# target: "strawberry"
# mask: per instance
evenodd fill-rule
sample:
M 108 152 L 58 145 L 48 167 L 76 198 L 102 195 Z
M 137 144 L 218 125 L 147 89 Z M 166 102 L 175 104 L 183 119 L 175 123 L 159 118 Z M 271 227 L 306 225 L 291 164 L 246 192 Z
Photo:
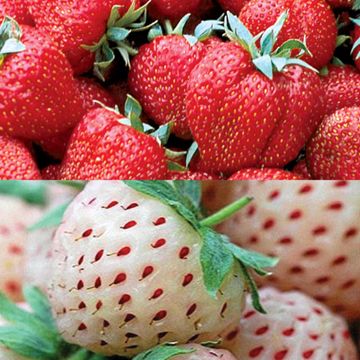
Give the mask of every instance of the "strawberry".
M 49 165 L 46 167 L 41 171 L 41 175 L 43 180 L 55 180 L 59 179 L 59 175 L 61 170 L 61 165 L 59 164 L 51 164 L 53 165 Z
M 27 233 L 26 228 L 39 218 L 41 213 L 38 207 L 29 204 L 18 198 L 8 196 L 0 195 L 0 206 L 1 210 L 0 223 L 0 241 L 2 248 L 0 255 L 1 274 L 0 283 L 0 290 L 4 292 L 13 299 L 17 301 L 22 300 L 22 286 L 24 274 L 23 272 L 24 266 L 24 249 Z
M 218 2 L 223 9 L 225 11 L 229 11 L 236 15 L 238 15 L 244 6 L 249 0 L 218 0 Z
M 354 4 L 354 0 L 327 0 L 327 3 L 333 8 L 352 8 L 352 7 Z
M 76 87 L 72 75 L 70 66 L 61 51 L 54 45 L 45 33 L 25 25 L 20 28 L 13 20 L 6 18 L 3 24 L 0 39 L 7 42 L 0 41 L 4 53 L 0 56 L 0 110 L 2 115 L 0 119 L 0 131 L 4 131 L 13 136 L 34 140 L 40 140 L 63 132 L 72 127 L 78 122 L 82 115 L 81 105 L 77 97 Z
M 1 149 L 0 160 L 0 179 L 3 180 L 17 179 L 20 180 L 36 180 L 41 178 L 39 170 L 30 152 L 26 146 L 20 141 L 16 139 L 10 137 L 6 135 L 0 135 L 0 145 Z
M 194 14 L 198 14 L 203 8 L 206 4 L 206 0 L 152 0 L 149 6 L 149 12 L 150 16 L 154 19 L 165 20 L 169 20 L 172 22 L 177 22 L 188 13 Z M 141 0 L 142 4 L 145 4 L 149 1 L 145 0 Z
M 326 304 L 334 310 L 350 318 L 360 318 L 360 309 L 357 305 L 360 300 L 360 293 L 358 289 L 360 274 L 360 264 L 358 260 L 358 250 L 360 242 L 359 214 L 360 208 L 360 183 L 341 181 L 333 182 L 318 181 L 285 182 L 235 182 L 223 185 L 214 182 L 207 187 L 204 197 L 204 206 L 210 205 L 213 212 L 240 195 L 254 196 L 255 200 L 243 214 L 238 214 L 219 226 L 219 230 L 227 235 L 237 244 L 255 250 L 280 257 L 279 265 L 268 279 L 262 282 L 286 290 L 296 289 L 305 293 Z
M 71 64 L 76 75 L 83 74 L 91 70 L 95 59 L 95 53 L 83 48 L 84 45 L 93 45 L 99 43 L 98 48 L 100 49 L 102 45 L 108 46 L 106 35 L 107 22 L 112 10 L 113 6 L 117 5 L 116 12 L 117 20 L 125 14 L 132 4 L 132 0 L 96 0 L 92 1 L 80 0 L 37 0 L 31 2 L 30 9 L 35 21 L 37 28 L 42 29 L 51 36 L 65 54 Z M 134 6 L 138 8 L 139 0 L 134 0 Z
M 293 169 L 292 172 L 302 177 L 302 179 L 312 179 L 311 175 L 307 167 L 306 161 L 307 160 L 303 159 L 299 161 Z
M 356 66 L 360 71 L 360 18 L 357 19 L 353 19 L 353 21 L 355 24 L 355 29 L 353 33 L 354 46 L 353 47 L 352 52 Z
M 323 78 L 324 93 L 326 112 L 327 115 L 331 115 L 336 111 L 345 107 L 360 106 L 360 72 L 354 67 L 350 65 L 340 66 L 329 65 L 327 74 Z
M 16 20 L 18 23 L 33 26 L 34 24 L 33 20 L 29 12 L 27 1 L 11 0 L 0 0 L 0 20 L 1 22 L 6 15 Z
M 212 175 L 205 173 L 186 171 L 184 172 L 172 171 L 169 173 L 171 181 L 172 180 L 219 180 L 220 178 L 214 175 Z
M 214 216 L 199 222 L 196 209 L 198 202 L 199 189 L 196 182 L 181 182 L 173 184 L 166 182 L 127 181 L 123 182 L 90 182 L 82 193 L 75 199 L 67 210 L 55 236 L 54 253 L 54 266 L 50 291 L 50 297 L 59 330 L 66 340 L 102 354 L 129 357 L 162 343 L 176 342 L 180 344 L 218 340 L 219 333 L 239 322 L 244 296 L 244 259 L 255 261 L 260 255 L 248 255 L 232 245 L 208 227 L 234 213 L 234 203 L 230 214 L 226 209 Z M 235 204 L 237 209 L 248 203 L 249 199 L 241 199 Z M 252 264 L 263 275 L 262 266 Z M 274 264 L 273 260 L 267 259 L 266 264 Z M 234 257 L 241 260 L 241 267 Z
M 145 113 L 158 124 L 162 125 L 173 122 L 173 132 L 178 136 L 186 139 L 191 138 L 191 136 L 186 117 L 185 100 L 189 76 L 194 68 L 204 56 L 208 47 L 212 47 L 214 43 L 218 44 L 217 40 L 207 40 L 204 44 L 208 34 L 204 38 L 204 31 L 199 32 L 198 38 L 190 38 L 183 35 L 183 29 L 189 17 L 188 15 L 179 24 L 175 30 L 169 29 L 167 36 L 160 35 L 155 37 L 151 42 L 140 47 L 138 55 L 133 58 L 129 75 L 129 86 L 131 94 L 138 99 L 144 108 Z M 218 22 L 209 22 L 209 28 L 203 29 L 204 23 L 200 25 L 203 30 L 211 30 L 211 26 L 219 26 Z
M 60 179 L 71 180 L 105 179 L 109 180 L 128 179 L 165 179 L 167 175 L 167 165 L 164 150 L 155 137 L 143 133 L 144 128 L 139 118 L 141 110 L 138 103 L 129 98 L 129 105 L 125 106 L 131 108 L 127 118 L 110 109 L 101 108 L 90 111 L 79 124 L 72 134 L 65 157 L 62 164 L 60 174 Z M 127 125 L 130 120 L 136 117 L 137 129 Z M 138 109 L 134 110 L 135 105 Z
M 256 169 L 245 169 L 241 170 L 230 177 L 229 180 L 299 180 L 304 179 L 300 175 L 283 170 L 279 169 L 269 169 L 271 168 L 263 169 Z
M 82 106 L 84 114 L 86 114 L 91 110 L 101 106 L 93 101 L 101 102 L 104 106 L 113 107 L 115 106 L 115 102 L 113 98 L 108 91 L 104 89 L 101 85 L 94 80 L 89 78 L 76 78 L 75 80 L 80 98 L 82 102 Z M 44 150 L 55 158 L 60 160 L 63 159 L 67 146 L 69 140 L 74 129 L 71 129 L 57 136 L 48 138 L 41 141 L 40 144 Z
M 252 359 L 263 360 L 274 359 L 278 360 L 293 359 L 336 359 L 357 360 L 358 358 L 354 344 L 351 339 L 347 325 L 342 318 L 333 314 L 323 305 L 309 297 L 299 292 L 289 292 L 283 293 L 271 288 L 266 288 L 259 291 L 262 301 L 267 311 L 266 315 L 255 313 L 248 304 L 238 327 L 224 334 L 225 342 L 221 345 L 231 350 L 238 359 Z
M 336 19 L 330 7 L 325 0 L 251 0 L 245 5 L 240 14 L 240 19 L 253 34 L 257 34 L 265 30 L 274 23 L 280 14 L 287 10 L 289 11 L 289 17 L 282 31 L 279 36 L 278 45 L 282 44 L 286 41 L 290 39 L 304 40 L 306 37 L 306 43 L 312 55 L 305 55 L 302 60 L 319 69 L 328 64 L 332 58 L 335 50 L 337 33 Z
M 199 148 L 202 166 L 206 172 L 221 172 L 230 175 L 243 168 L 254 167 L 282 167 L 297 157 L 300 151 L 319 124 L 323 116 L 321 80 L 318 75 L 299 59 L 287 58 L 292 49 L 271 51 L 279 30 L 286 19 L 286 13 L 279 18 L 278 22 L 262 36 L 262 49 L 253 49 L 250 44 L 255 40 L 238 19 L 229 13 L 227 21 L 231 29 L 227 28 L 227 36 L 233 41 L 220 44 L 206 55 L 192 72 L 189 80 L 186 101 L 188 123 Z M 282 53 L 285 57 L 279 60 Z M 250 52 L 246 51 L 244 47 L 248 48 Z
M 188 349 L 193 352 L 185 355 L 178 355 L 169 359 L 174 360 L 237 360 L 229 351 L 208 348 L 197 344 L 191 344 L 183 346 L 178 348 L 184 349 Z
M 340 110 L 325 118 L 321 125 L 307 145 L 307 162 L 309 170 L 314 179 L 334 180 L 338 179 L 351 180 L 356 180 L 360 179 L 360 165 L 359 161 L 360 147 L 360 107 L 352 107 Z

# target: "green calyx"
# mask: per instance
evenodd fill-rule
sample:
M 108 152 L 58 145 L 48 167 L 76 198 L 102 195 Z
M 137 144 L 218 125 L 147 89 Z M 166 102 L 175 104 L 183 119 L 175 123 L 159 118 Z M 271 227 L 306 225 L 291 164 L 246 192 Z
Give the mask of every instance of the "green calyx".
M 204 219 L 200 210 L 201 196 L 201 187 L 200 182 L 194 181 L 175 181 L 171 182 L 161 181 L 123 181 L 126 185 L 139 192 L 154 197 L 175 209 L 182 217 L 186 219 L 199 234 L 203 241 L 200 258 L 203 273 L 204 283 L 207 290 L 212 297 L 216 298 L 219 291 L 226 278 L 233 269 L 236 262 L 239 263 L 243 278 L 247 287 L 251 293 L 254 307 L 259 311 L 265 313 L 260 303 L 258 292 L 255 284 L 250 274 L 252 270 L 263 277 L 270 273 L 265 269 L 273 267 L 278 263 L 277 259 L 267 257 L 261 254 L 243 249 L 231 243 L 227 237 L 214 231 L 212 227 L 230 217 L 249 203 L 251 199 L 245 197 L 231 204 L 210 217 Z
M 273 79 L 274 73 L 283 71 L 286 66 L 293 65 L 297 65 L 302 66 L 315 72 L 319 71 L 300 59 L 305 54 L 311 55 L 306 45 L 306 41 L 302 41 L 294 39 L 289 40 L 285 42 L 280 46 L 274 49 L 276 43 L 279 35 L 288 17 L 287 10 L 278 19 L 275 24 L 263 32 L 255 36 L 248 30 L 238 17 L 228 11 L 225 20 L 225 34 L 230 40 L 239 44 L 251 55 L 254 64 L 257 69 L 270 79 Z M 291 57 L 294 50 L 299 50 L 299 54 L 295 57 Z M 257 45 L 259 41 L 260 46 Z
M 353 10 L 355 11 L 359 11 L 360 9 L 360 0 L 355 0 L 353 6 Z
M 360 36 L 355 42 L 351 51 L 351 55 L 352 54 L 360 47 Z M 360 27 L 360 18 L 356 19 L 351 19 L 354 24 L 355 22 L 355 25 Z M 356 57 L 355 60 L 356 60 L 360 59 L 360 52 L 359 52 Z M 359 10 L 360 8 L 360 3 L 359 5 Z
M 212 36 L 216 31 L 224 31 L 224 23 L 222 17 L 217 20 L 210 20 L 202 21 L 195 29 L 193 34 L 184 34 L 185 28 L 192 14 L 187 14 L 181 19 L 174 29 L 169 19 L 164 22 L 164 31 L 160 24 L 155 24 L 150 30 L 148 34 L 148 40 L 151 41 L 155 39 L 156 37 L 166 35 L 173 35 L 184 36 L 192 47 L 194 45 L 199 41 L 201 42 L 206 40 Z
M 137 49 L 134 48 L 129 38 L 130 35 L 137 32 L 145 31 L 152 27 L 157 22 L 146 25 L 147 19 L 147 7 L 150 1 L 142 6 L 136 9 L 136 2 L 132 0 L 132 3 L 125 15 L 120 16 L 119 12 L 120 6 L 116 5 L 113 7 L 107 24 L 107 31 L 98 43 L 94 45 L 83 45 L 82 47 L 87 50 L 95 53 L 94 74 L 103 81 L 105 81 L 105 72 L 114 61 L 115 59 L 115 53 L 118 52 L 122 58 L 126 66 L 130 68 L 130 58 L 138 53 Z
M 0 66 L 3 64 L 4 60 L 7 55 L 14 54 L 26 50 L 25 45 L 21 42 L 22 32 L 20 27 L 16 21 L 10 17 L 6 16 L 0 26 Z

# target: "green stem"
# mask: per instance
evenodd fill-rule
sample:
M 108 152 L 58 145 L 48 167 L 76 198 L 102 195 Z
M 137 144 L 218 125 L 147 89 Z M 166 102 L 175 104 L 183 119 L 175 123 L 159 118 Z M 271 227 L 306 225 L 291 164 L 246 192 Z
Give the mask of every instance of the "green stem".
M 244 197 L 225 207 L 219 211 L 205 219 L 200 222 L 200 225 L 210 227 L 212 227 L 218 224 L 231 217 L 232 215 L 240 210 L 249 204 L 253 199 L 254 198 L 248 197 Z
M 170 21 L 169 20 L 165 20 L 164 23 L 165 33 L 168 35 L 172 34 L 174 30 Z

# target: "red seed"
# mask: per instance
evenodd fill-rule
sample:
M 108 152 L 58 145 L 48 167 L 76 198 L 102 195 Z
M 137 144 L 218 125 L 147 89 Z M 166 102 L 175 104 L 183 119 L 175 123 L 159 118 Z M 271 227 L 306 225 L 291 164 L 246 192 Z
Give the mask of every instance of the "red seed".
M 103 304 L 101 300 L 99 300 L 96 305 L 96 309 L 99 310 L 102 306 Z
M 154 316 L 153 321 L 159 321 L 163 319 L 167 316 L 167 311 L 163 310 L 160 311 Z
M 302 214 L 302 212 L 300 210 L 296 210 L 294 211 L 289 215 L 289 219 L 294 220 L 301 218 Z
M 158 298 L 163 294 L 163 290 L 159 288 L 160 289 L 155 290 L 153 294 L 150 298 L 151 299 L 149 300 Z
M 79 309 L 83 309 L 86 308 L 86 305 L 83 301 L 79 303 L 78 307 Z
M 261 345 L 260 347 L 257 347 L 253 349 L 249 352 L 249 356 L 252 358 L 254 358 L 260 355 L 260 354 L 263 350 L 264 349 Z
M 163 217 L 158 218 L 155 222 L 152 223 L 156 226 L 159 226 L 164 224 L 166 223 L 166 219 Z
M 295 331 L 294 328 L 289 328 L 287 329 L 286 329 L 281 333 L 285 336 L 291 336 L 293 335 Z
M 288 350 L 283 350 L 281 351 L 280 351 L 276 353 L 275 352 L 274 359 L 275 360 L 283 360 L 288 352 Z
M 137 222 L 135 221 L 131 221 L 127 223 L 122 227 L 120 228 L 124 229 L 129 229 L 137 225 Z
M 82 280 L 80 280 L 77 285 L 77 290 L 79 290 L 83 288 L 84 286 L 84 284 Z
M 108 209 L 115 207 L 117 204 L 118 206 L 118 201 L 114 201 L 110 202 L 106 207 L 103 208 Z
M 302 188 L 300 188 L 299 192 L 300 194 L 304 194 L 309 192 L 313 190 L 311 189 L 313 189 L 311 185 L 307 185 L 303 186 Z
M 192 304 L 187 311 L 186 316 L 188 317 L 192 315 L 195 311 L 197 307 L 197 305 L 196 304 Z
M 83 323 L 81 323 L 78 328 L 79 331 L 82 331 L 87 329 L 87 326 Z
M 126 207 L 123 207 L 124 210 L 129 210 L 135 208 L 139 206 L 137 203 L 132 203 Z
M 98 277 L 97 278 L 95 281 L 94 287 L 97 288 L 99 288 L 101 285 L 102 284 L 101 279 L 102 278 Z
M 268 331 L 269 327 L 268 326 L 264 326 L 259 328 L 255 331 L 255 335 L 262 335 Z
M 164 239 L 158 239 L 155 243 L 151 245 L 154 248 L 159 248 L 165 245 L 166 244 L 166 240 Z
M 308 359 L 313 355 L 314 351 L 315 350 L 307 350 L 309 351 L 305 351 L 303 354 L 303 358 L 305 359 Z
M 78 260 L 78 264 L 79 266 L 83 263 L 84 259 L 84 255 L 82 255 Z
M 127 314 L 125 317 L 124 321 L 127 322 L 129 322 L 135 318 L 135 315 L 131 314 Z
M 180 259 L 184 259 L 189 255 L 190 251 L 191 250 L 187 247 L 183 247 L 180 251 L 179 255 Z
M 193 279 L 193 275 L 192 274 L 189 274 L 185 275 L 185 276 L 183 280 L 183 283 L 182 284 L 184 287 L 191 283 Z
M 104 250 L 99 250 L 101 251 L 98 251 L 94 259 L 94 263 L 95 262 L 99 261 L 102 257 L 104 253 Z
M 130 301 L 131 300 L 131 296 L 127 294 L 126 294 L 122 295 L 122 296 L 119 301 L 119 305 L 122 305 Z
M 127 276 L 125 273 L 119 273 L 116 277 L 113 283 L 115 285 L 117 285 L 124 282 L 126 280 Z
M 84 238 L 88 237 L 92 234 L 93 230 L 91 229 L 87 229 L 87 230 L 83 232 L 82 237 Z
M 103 323 L 103 327 L 105 328 L 111 325 L 110 324 L 107 320 L 104 320 Z
M 153 273 L 154 269 L 153 266 L 147 266 L 143 271 L 142 275 L 142 279 L 144 279 Z
M 131 248 L 127 246 L 122 248 L 118 251 L 117 256 L 124 256 L 128 255 L 131 251 Z

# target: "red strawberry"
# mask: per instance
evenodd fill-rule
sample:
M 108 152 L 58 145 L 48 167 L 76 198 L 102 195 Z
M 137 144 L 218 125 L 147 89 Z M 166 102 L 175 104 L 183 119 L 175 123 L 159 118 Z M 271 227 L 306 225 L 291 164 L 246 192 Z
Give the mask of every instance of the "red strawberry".
M 129 121 L 121 115 L 111 110 L 101 108 L 90 111 L 79 124 L 72 135 L 61 169 L 61 178 L 73 180 L 100 179 L 165 179 L 167 175 L 167 165 L 164 150 L 155 138 L 145 134 L 127 125 L 123 125 L 121 121 Z
M 328 5 L 325 0 L 251 0 L 245 5 L 240 14 L 240 19 L 254 35 L 259 33 L 265 30 L 274 23 L 280 14 L 287 10 L 289 11 L 289 17 L 278 39 L 278 46 L 290 39 L 297 39 L 303 41 L 306 36 L 306 43 L 313 56 L 305 55 L 302 60 L 319 69 L 328 64 L 333 56 L 336 45 L 337 29 L 335 16 Z
M 353 55 L 356 66 L 360 71 L 360 18 L 359 18 L 355 20 L 353 20 L 356 26 L 354 31 L 353 34 L 354 45 L 353 50 Z
M 218 180 L 221 178 L 214 175 L 206 174 L 208 173 L 190 172 L 192 171 L 184 172 L 177 172 L 173 171 L 169 173 L 170 178 L 168 179 L 173 180 Z
M 249 0 L 218 0 L 219 5 L 220 4 L 224 11 L 229 11 L 236 15 L 238 15 L 244 6 Z
M 83 0 L 36 0 L 31 2 L 30 9 L 35 21 L 37 27 L 42 29 L 53 38 L 67 57 L 73 68 L 75 74 L 79 75 L 88 72 L 92 68 L 95 58 L 95 54 L 83 48 L 82 45 L 93 45 L 99 42 L 106 32 L 107 21 L 110 16 L 111 10 L 114 5 L 119 5 L 119 16 L 124 15 L 132 3 L 132 0 L 95 0 L 91 1 Z M 137 7 L 139 4 L 139 0 L 134 0 Z
M 353 6 L 354 2 L 354 0 L 327 0 L 328 3 L 331 7 L 336 8 L 351 8 Z
M 336 66 L 330 65 L 328 68 L 328 74 L 323 77 L 324 93 L 326 112 L 327 115 L 331 115 L 336 111 L 345 107 L 360 106 L 360 72 L 354 67 L 350 65 L 340 66 Z
M 258 169 L 252 168 L 254 169 L 245 169 L 238 172 L 231 176 L 228 180 L 299 180 L 304 179 L 300 175 L 279 169 Z
M 27 0 L 0 0 L 0 20 L 1 22 L 6 15 L 16 20 L 18 23 L 33 26 L 34 22 L 29 12 Z
M 151 17 L 155 19 L 164 20 L 168 19 L 172 22 L 177 22 L 184 16 L 189 13 L 194 14 L 194 15 L 200 13 L 206 3 L 206 0 L 152 0 L 149 6 L 149 12 Z M 143 5 L 149 1 L 145 0 L 141 0 Z
M 82 101 L 82 105 L 84 114 L 86 114 L 91 110 L 101 106 L 93 101 L 98 101 L 106 106 L 111 107 L 115 107 L 115 102 L 110 93 L 94 80 L 89 78 L 76 78 L 75 81 L 77 86 L 80 99 Z M 63 159 L 70 138 L 73 131 L 73 129 L 71 129 L 57 136 L 50 137 L 39 142 L 44 150 L 55 158 L 60 160 Z
M 299 161 L 293 169 L 292 172 L 300 176 L 304 179 L 312 179 L 311 175 L 307 167 L 306 161 L 307 160 L 303 159 Z
M 281 59 L 283 67 L 279 73 L 272 62 L 270 54 L 252 53 L 254 59 L 251 59 L 250 54 L 240 45 L 234 42 L 240 42 L 236 35 L 247 34 L 242 41 L 251 43 L 252 39 L 238 19 L 231 15 L 232 32 L 226 31 L 233 41 L 218 44 L 217 48 L 209 52 L 192 72 L 188 86 L 187 101 L 187 118 L 192 133 L 199 146 L 202 166 L 206 172 L 222 172 L 226 174 L 232 174 L 243 168 L 264 166 L 269 167 L 282 167 L 297 157 L 299 152 L 319 124 L 323 116 L 321 81 L 315 72 L 298 66 L 285 66 L 292 63 L 290 59 Z M 272 27 L 273 38 L 277 36 Z M 279 21 L 285 20 L 284 14 Z
M 0 135 L 0 146 L 1 150 L 0 157 L 0 180 L 10 180 L 14 179 L 23 180 L 36 180 L 41 178 L 40 173 L 36 164 L 31 154 L 25 145 L 21 141 L 11 138 L 6 135 Z
M 258 182 L 256 181 L 224 183 L 211 182 L 204 193 L 204 206 L 216 211 L 224 205 L 241 196 L 247 195 L 255 198 L 244 213 L 237 214 L 218 227 L 219 231 L 227 235 L 237 244 L 246 248 L 275 255 L 281 260 L 271 276 L 261 283 L 278 287 L 283 290 L 299 290 L 326 304 L 334 310 L 349 318 L 360 318 L 360 294 L 359 290 L 360 278 L 360 264 L 359 260 L 360 232 L 359 216 L 360 210 L 360 183 L 341 181 L 301 181 L 297 182 L 275 181 Z
M 0 114 L 0 131 L 4 131 L 14 136 L 35 140 L 43 139 L 61 133 L 74 126 L 81 119 L 83 112 L 77 94 L 76 85 L 73 79 L 70 65 L 60 50 L 52 44 L 50 38 L 43 32 L 27 26 L 22 26 L 23 36 L 16 23 L 8 19 L 11 23 L 8 35 L 3 33 L 1 37 L 8 36 L 17 39 L 21 38 L 24 47 L 17 41 L 18 46 L 13 53 L 0 57 Z
M 240 359 L 272 360 L 329 359 L 358 360 L 357 353 L 346 323 L 342 318 L 331 313 L 326 307 L 309 297 L 299 292 L 291 292 L 283 293 L 271 288 L 267 288 L 260 291 L 260 297 L 268 314 L 255 313 L 248 303 L 238 327 L 224 334 L 225 341 L 221 346 L 229 349 Z
M 339 179 L 360 180 L 360 163 L 359 159 L 360 149 L 360 107 L 353 107 L 351 108 L 344 108 L 325 118 L 323 122 L 308 144 L 307 151 L 307 161 L 310 172 L 315 179 L 335 180 Z
M 183 27 L 186 23 L 182 23 L 183 26 L 179 32 L 165 36 L 158 36 L 148 44 L 143 45 L 140 49 L 138 55 L 132 60 L 129 78 L 129 85 L 131 93 L 137 98 L 142 105 L 146 114 L 158 124 L 166 124 L 170 122 L 174 122 L 173 131 L 177 136 L 184 138 L 191 138 L 191 136 L 186 117 L 185 100 L 189 76 L 194 68 L 204 56 L 207 50 L 207 45 L 212 48 L 215 40 L 208 40 L 206 44 L 195 39 L 196 43 L 192 43 L 186 38 L 182 34 Z
M 53 165 L 50 165 L 45 168 L 41 171 L 42 178 L 45 180 L 57 180 L 61 177 L 59 176 L 61 169 L 61 165 L 57 164 Z

